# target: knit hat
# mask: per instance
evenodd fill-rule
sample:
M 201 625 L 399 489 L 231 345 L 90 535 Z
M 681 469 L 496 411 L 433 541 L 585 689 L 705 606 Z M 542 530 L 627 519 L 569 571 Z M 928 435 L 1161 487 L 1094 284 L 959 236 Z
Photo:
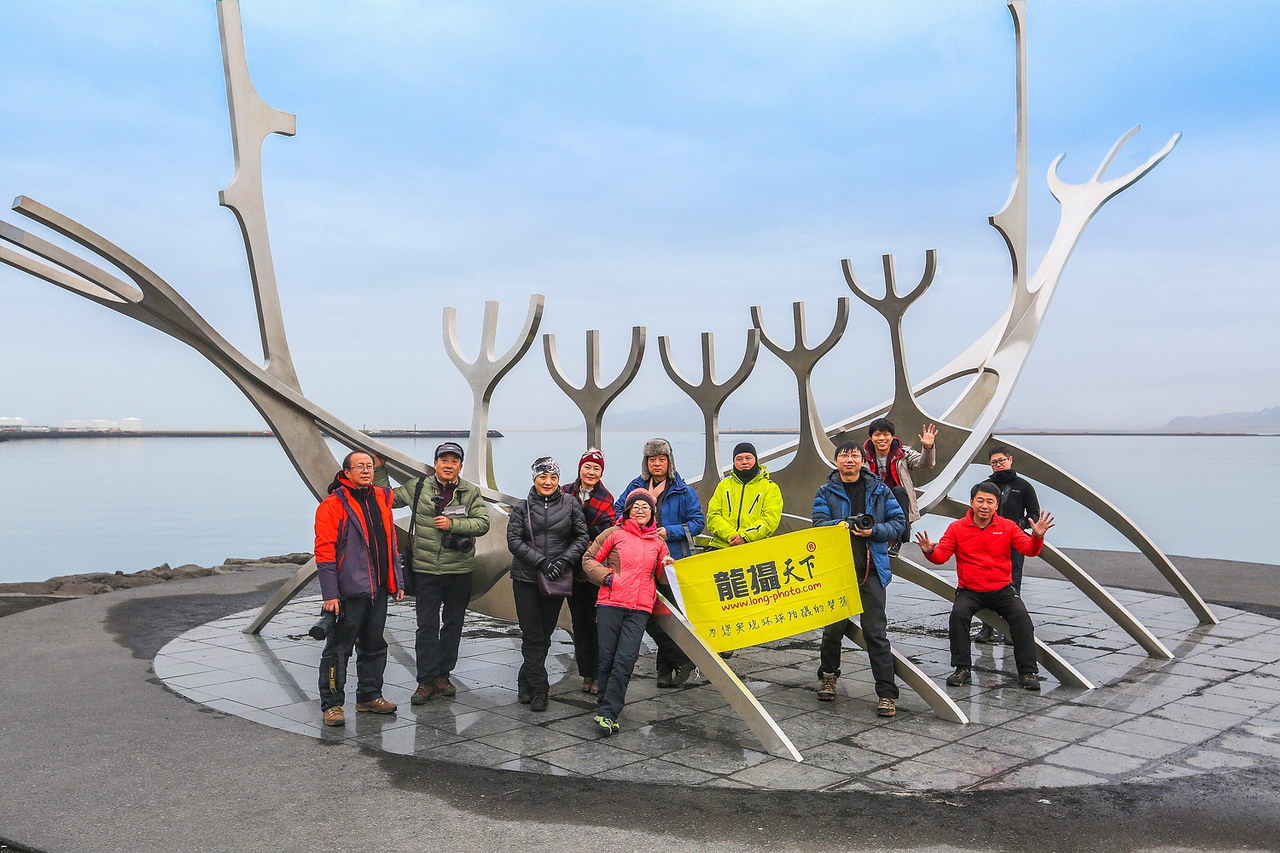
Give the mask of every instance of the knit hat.
M 463 448 L 457 442 L 444 442 L 437 447 L 435 451 L 434 458 L 438 458 L 444 455 L 449 454 L 456 455 L 460 460 L 464 459 L 464 455 Z
M 647 463 L 649 458 L 657 456 L 666 456 L 669 462 L 668 477 L 676 470 L 676 466 L 671 444 L 668 440 L 661 438 L 653 438 L 644 443 L 641 470 L 641 475 L 647 479 L 649 475 Z
M 657 506 L 655 498 L 648 490 L 641 488 L 636 488 L 629 493 L 625 501 L 621 518 L 625 520 L 630 517 L 630 512 L 634 504 L 638 501 L 644 501 L 649 505 L 651 513 L 651 520 L 657 518 Z
M 759 455 L 754 444 L 750 442 L 741 442 L 734 447 L 732 455 L 734 457 L 743 453 L 748 453 L 755 457 Z
M 560 474 L 560 468 L 557 462 L 551 456 L 545 456 L 535 460 L 531 467 L 531 471 L 534 478 L 543 473 Z
M 580 471 L 583 464 L 589 462 L 593 462 L 599 465 L 603 471 L 605 464 L 603 455 L 600 449 L 596 448 L 590 448 L 581 457 L 578 463 L 578 470 Z
M 843 452 L 851 450 L 857 450 L 860 455 L 865 455 L 861 444 L 855 441 L 845 441 L 836 446 L 834 456 L 838 457 Z

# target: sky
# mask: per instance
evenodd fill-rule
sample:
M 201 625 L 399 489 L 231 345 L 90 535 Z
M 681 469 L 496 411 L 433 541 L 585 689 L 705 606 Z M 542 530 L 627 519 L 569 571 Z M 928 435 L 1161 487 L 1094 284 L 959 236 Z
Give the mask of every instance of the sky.
M 605 379 L 622 369 L 633 324 L 647 327 L 649 350 L 638 379 L 613 405 L 605 427 L 649 428 L 654 409 L 694 419 L 697 411 L 661 371 L 656 336 L 669 335 L 682 372 L 699 375 L 699 332 L 714 331 L 722 379 L 739 363 L 751 305 L 761 305 L 768 328 L 789 343 L 792 301 L 805 302 L 812 341 L 824 337 L 847 290 L 839 265 L 847 257 L 866 286 L 880 287 L 880 255 L 894 253 L 900 283 L 915 283 L 927 248 L 939 253 L 937 280 L 904 320 L 910 369 L 920 379 L 949 361 L 997 319 L 1009 295 L 1009 255 L 986 219 L 1003 205 L 1013 176 L 1013 47 L 1011 19 L 999 0 L 605 2 L 242 0 L 246 44 L 255 86 L 268 105 L 298 115 L 296 138 L 269 137 L 264 149 L 264 180 L 277 277 L 294 360 L 307 397 L 358 427 L 466 427 L 471 394 L 441 344 L 441 308 L 457 306 L 463 354 L 474 358 L 485 299 L 503 303 L 498 351 L 512 341 L 533 292 L 547 296 L 542 331 L 554 333 L 570 380 L 582 382 L 584 331 L 601 329 Z M 1030 0 L 1029 9 L 1031 267 L 1051 239 L 1058 212 L 1043 175 L 1059 152 L 1065 181 L 1085 181 L 1125 130 L 1142 124 L 1113 167 L 1127 172 L 1180 131 L 1183 140 L 1162 165 L 1102 209 L 1079 242 L 1005 417 L 1004 425 L 1091 428 L 1159 426 L 1175 416 L 1258 410 L 1280 404 L 1277 270 L 1280 266 L 1278 3 Z M 6 0 L 0 39 L 0 184 L 10 197 L 27 194 L 97 231 L 158 272 L 245 354 L 261 359 L 245 254 L 232 213 L 216 204 L 233 168 L 214 0 Z M 139 417 L 147 428 L 260 428 L 260 416 L 223 376 L 180 342 L 7 266 L 0 269 L 0 415 L 55 425 L 66 419 Z M 813 375 L 820 413 L 830 423 L 885 400 L 892 391 L 887 333 L 881 318 L 854 299 L 848 332 Z M 551 381 L 537 345 L 496 390 L 492 426 L 499 429 L 575 426 L 579 413 Z M 724 406 L 723 426 L 794 426 L 794 381 L 777 358 L 764 351 L 749 381 Z M 945 394 L 925 401 L 941 412 Z

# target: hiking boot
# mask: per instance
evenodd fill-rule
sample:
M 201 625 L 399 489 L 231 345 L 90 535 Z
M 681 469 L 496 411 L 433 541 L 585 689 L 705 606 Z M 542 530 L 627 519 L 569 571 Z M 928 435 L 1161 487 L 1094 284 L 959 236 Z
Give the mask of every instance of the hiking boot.
M 686 662 L 677 667 L 671 677 L 671 687 L 680 686 L 685 684 L 696 667 L 695 663 L 688 659 Z
M 880 717 L 892 717 L 896 715 L 896 699 L 885 697 L 880 697 L 877 703 L 877 715 Z
M 957 667 L 953 673 L 946 678 L 946 686 L 957 687 L 972 682 L 971 672 L 970 668 L 964 667 Z
M 440 675 L 435 682 L 435 686 L 441 696 L 450 697 L 455 696 L 457 692 L 456 687 L 451 682 L 448 675 Z
M 595 679 L 588 677 L 583 679 L 581 688 L 581 692 L 586 693 L 590 693 L 595 692 Z
M 663 671 L 659 671 L 657 675 L 657 688 L 670 688 L 673 686 L 672 679 L 672 673 L 668 669 Z
M 836 692 L 836 684 L 838 676 L 828 673 L 820 673 L 820 684 L 817 693 L 817 697 L 819 701 L 829 702 L 835 698 Z
M 596 715 L 594 718 L 595 725 L 600 729 L 603 736 L 610 736 L 619 728 L 616 722 L 601 715 Z
M 548 704 L 548 695 L 544 692 L 539 692 L 532 696 L 530 704 L 530 710 L 536 712 L 543 712 L 547 710 Z
M 1036 673 L 1025 673 L 1019 676 L 1019 682 L 1021 687 L 1026 690 L 1037 692 L 1041 691 L 1041 686 L 1038 677 Z
M 322 715 L 323 725 L 331 727 L 340 727 L 345 725 L 345 716 L 342 706 L 332 706 L 323 710 Z
M 420 705 L 437 697 L 439 694 L 437 687 L 433 684 L 419 684 L 410 700 L 412 705 Z
M 974 643 L 987 644 L 992 643 L 995 635 L 994 629 L 991 626 L 984 624 L 974 638 Z
M 375 699 L 357 703 L 354 708 L 358 712 L 369 712 L 379 714 L 393 714 L 397 709 L 397 705 L 387 700 L 383 697 L 378 697 Z

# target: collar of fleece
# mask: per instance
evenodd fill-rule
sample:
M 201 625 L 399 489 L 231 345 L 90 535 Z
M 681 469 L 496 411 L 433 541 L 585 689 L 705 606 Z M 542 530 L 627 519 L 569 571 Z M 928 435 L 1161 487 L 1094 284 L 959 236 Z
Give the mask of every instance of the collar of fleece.
M 656 525 L 651 524 L 645 527 L 641 527 L 634 519 L 628 518 L 623 521 L 622 528 L 630 534 L 644 538 L 653 538 L 657 536 L 657 530 Z

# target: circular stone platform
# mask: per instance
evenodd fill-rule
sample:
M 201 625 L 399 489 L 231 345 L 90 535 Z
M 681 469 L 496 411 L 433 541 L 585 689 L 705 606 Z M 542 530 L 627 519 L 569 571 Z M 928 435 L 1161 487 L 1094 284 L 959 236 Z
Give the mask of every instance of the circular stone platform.
M 320 722 L 317 667 L 321 644 L 305 635 L 319 612 L 318 598 L 297 599 L 257 636 L 240 633 L 255 612 L 237 613 L 191 630 L 164 646 L 154 660 L 154 671 L 168 687 L 189 699 L 267 726 L 325 740 L 344 740 L 374 750 L 508 770 L 684 785 L 774 789 L 896 791 L 1008 789 L 1153 781 L 1280 762 L 1280 620 L 1218 606 L 1221 625 L 1200 627 L 1180 598 L 1118 589 L 1112 594 L 1175 653 L 1174 661 L 1152 660 L 1080 593 L 1065 581 L 1031 578 L 1024 592 L 1039 636 L 1100 687 L 1092 691 L 1064 688 L 1046 677 L 1040 695 L 1015 686 L 1011 646 L 975 646 L 975 684 L 946 689 L 972 722 L 965 726 L 937 719 L 923 701 L 904 688 L 896 718 L 878 719 L 866 655 L 847 644 L 836 702 L 818 703 L 816 695 L 817 632 L 738 652 L 729 663 L 805 756 L 802 763 L 771 757 L 709 684 L 664 691 L 654 686 L 652 653 L 641 654 L 618 736 L 601 740 L 590 721 L 594 697 L 581 693 L 568 635 L 558 630 L 548 661 L 553 696 L 547 713 L 534 713 L 516 702 L 514 687 L 520 659 L 517 626 L 469 612 L 454 679 L 459 695 L 412 707 L 414 614 L 410 603 L 390 605 L 385 695 L 401 707 L 391 716 L 353 713 L 354 659 L 346 728 L 325 728 Z M 896 648 L 939 681 L 949 672 L 945 622 L 951 604 L 901 580 L 889 588 L 889 635 Z

